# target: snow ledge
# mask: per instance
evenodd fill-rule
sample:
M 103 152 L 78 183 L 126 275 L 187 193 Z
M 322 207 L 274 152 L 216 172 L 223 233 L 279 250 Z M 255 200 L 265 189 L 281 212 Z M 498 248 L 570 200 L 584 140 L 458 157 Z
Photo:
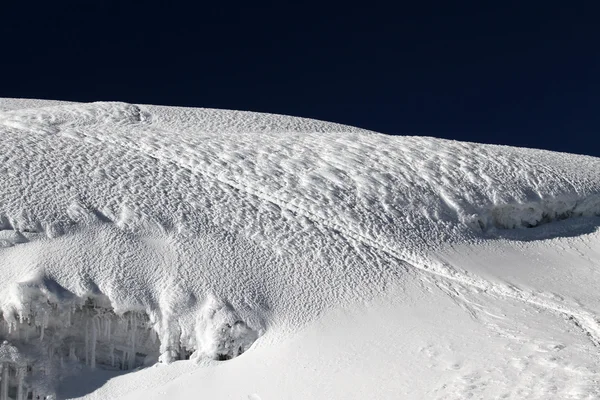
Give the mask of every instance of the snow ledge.
M 473 215 L 466 219 L 465 223 L 477 231 L 487 231 L 493 229 L 513 229 L 534 228 L 546 224 L 567 219 L 581 217 L 600 216 L 600 195 L 593 195 L 583 199 L 554 199 L 542 200 L 538 202 L 507 204 L 494 206 L 478 214 Z

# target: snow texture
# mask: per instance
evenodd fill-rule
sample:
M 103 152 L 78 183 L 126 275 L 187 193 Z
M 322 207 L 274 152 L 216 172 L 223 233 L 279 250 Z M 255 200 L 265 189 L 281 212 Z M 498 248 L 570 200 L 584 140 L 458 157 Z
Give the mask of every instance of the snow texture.
M 192 358 L 196 384 L 177 384 L 177 392 L 164 392 L 164 397 L 183 397 L 200 391 L 210 398 L 399 398 L 461 398 L 470 396 L 524 398 L 595 398 L 600 364 L 588 351 L 600 347 L 597 228 L 600 218 L 600 159 L 538 150 L 449 141 L 425 137 L 389 136 L 337 124 L 285 116 L 235 111 L 108 103 L 83 104 L 5 99 L 0 104 L 0 340 L 8 340 L 0 346 L 0 400 L 43 397 L 160 398 L 163 392 L 145 386 L 169 387 L 169 376 L 190 361 L 124 375 L 97 388 L 74 390 L 70 378 L 112 370 L 125 371 Z M 290 360 L 281 360 L 282 354 L 294 357 L 297 381 L 268 386 L 261 385 L 265 376 L 276 376 Z M 558 246 L 570 249 L 569 270 L 555 264 L 561 254 L 537 265 L 531 254 L 548 255 Z M 399 357 L 416 363 L 415 371 L 433 362 L 410 393 L 410 367 Z M 378 354 L 381 362 L 361 377 L 355 370 L 368 354 Z M 209 381 L 225 381 L 241 376 L 238 387 L 212 393 Z M 430 374 L 456 356 L 462 358 L 442 373 L 445 387 L 430 389 L 440 376 Z M 402 329 L 405 320 L 428 329 L 418 335 Z M 479 350 L 470 347 L 471 331 L 462 331 L 461 323 L 488 340 L 476 339 Z M 398 348 L 398 339 L 380 327 L 391 327 L 412 350 Z M 532 380 L 548 384 L 538 393 L 528 385 Z M 328 334 L 335 339 L 324 349 L 317 343 Z M 506 382 L 507 377 L 528 377 L 528 382 Z M 563 351 L 551 361 L 540 353 Z M 336 367 L 347 371 L 336 385 Z M 543 327 L 553 326 L 555 344 Z M 301 386 L 314 381 L 316 393 Z M 349 381 L 364 385 L 351 392 Z M 527 338 L 534 340 L 535 349 L 526 348 Z M 216 377 L 207 377 L 203 371 L 215 369 Z M 538 364 L 532 369 L 519 363 L 525 361 Z M 480 355 L 488 350 L 496 359 Z

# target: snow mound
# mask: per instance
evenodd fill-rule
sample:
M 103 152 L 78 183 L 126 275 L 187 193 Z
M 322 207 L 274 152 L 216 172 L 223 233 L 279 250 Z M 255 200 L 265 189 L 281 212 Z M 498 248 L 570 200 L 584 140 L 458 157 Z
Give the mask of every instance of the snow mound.
M 218 300 L 211 296 L 207 300 L 201 311 L 197 325 L 197 342 L 199 345 L 199 355 L 205 355 L 214 359 L 221 360 L 227 360 L 237 356 L 248 350 L 260 334 L 251 328 L 237 316 L 235 312 L 230 305 Z
M 491 230 L 533 227 L 567 218 L 598 216 L 600 209 L 600 162 L 598 158 L 419 137 L 387 136 L 342 125 L 292 117 L 223 110 L 193 109 L 111 103 L 48 105 L 4 100 L 0 114 L 0 340 L 8 340 L 23 356 L 29 371 L 10 386 L 52 396 L 59 381 L 83 368 L 130 370 L 160 361 L 167 363 L 181 359 L 214 360 L 245 359 L 255 347 L 279 344 L 330 310 L 372 300 L 416 275 L 421 285 L 439 279 L 575 317 L 588 332 L 598 332 L 593 310 L 577 311 L 558 300 L 550 302 L 508 284 L 490 282 L 451 263 L 435 261 L 434 252 L 444 246 L 477 243 Z

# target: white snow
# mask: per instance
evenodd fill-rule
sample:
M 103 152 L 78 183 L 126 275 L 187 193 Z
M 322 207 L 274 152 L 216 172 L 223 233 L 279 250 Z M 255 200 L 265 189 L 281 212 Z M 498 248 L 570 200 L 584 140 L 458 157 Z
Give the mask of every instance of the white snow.
M 0 101 L 0 339 L 0 363 L 10 376 L 0 375 L 0 400 L 27 398 L 26 391 L 42 397 L 106 399 L 187 398 L 243 399 L 484 398 L 600 398 L 600 297 L 597 289 L 600 282 L 600 159 L 538 150 L 458 142 L 422 137 L 388 136 L 341 125 L 292 117 L 247 112 L 109 103 L 51 103 L 5 98 Z

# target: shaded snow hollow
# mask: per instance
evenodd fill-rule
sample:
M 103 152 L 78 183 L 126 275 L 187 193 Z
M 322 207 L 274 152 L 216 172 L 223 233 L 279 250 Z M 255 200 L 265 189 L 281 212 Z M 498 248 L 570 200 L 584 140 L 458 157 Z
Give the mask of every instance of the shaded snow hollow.
M 487 282 L 428 257 L 432 250 L 449 243 L 470 243 L 501 229 L 530 228 L 564 219 L 600 215 L 600 159 L 536 150 L 458 142 L 422 137 L 387 136 L 337 124 L 284 116 L 235 111 L 148 106 L 119 103 L 64 104 L 50 105 L 33 101 L 5 100 L 0 101 L 0 183 L 0 340 L 9 339 L 2 349 L 19 349 L 27 363 L 36 365 L 27 377 L 15 378 L 13 386 L 50 394 L 54 390 L 47 376 L 67 377 L 78 364 L 126 369 L 189 357 L 225 360 L 243 353 L 265 332 L 292 332 L 333 306 L 374 298 L 406 270 L 414 268 L 488 290 Z M 509 286 L 489 289 L 517 299 L 519 295 Z

